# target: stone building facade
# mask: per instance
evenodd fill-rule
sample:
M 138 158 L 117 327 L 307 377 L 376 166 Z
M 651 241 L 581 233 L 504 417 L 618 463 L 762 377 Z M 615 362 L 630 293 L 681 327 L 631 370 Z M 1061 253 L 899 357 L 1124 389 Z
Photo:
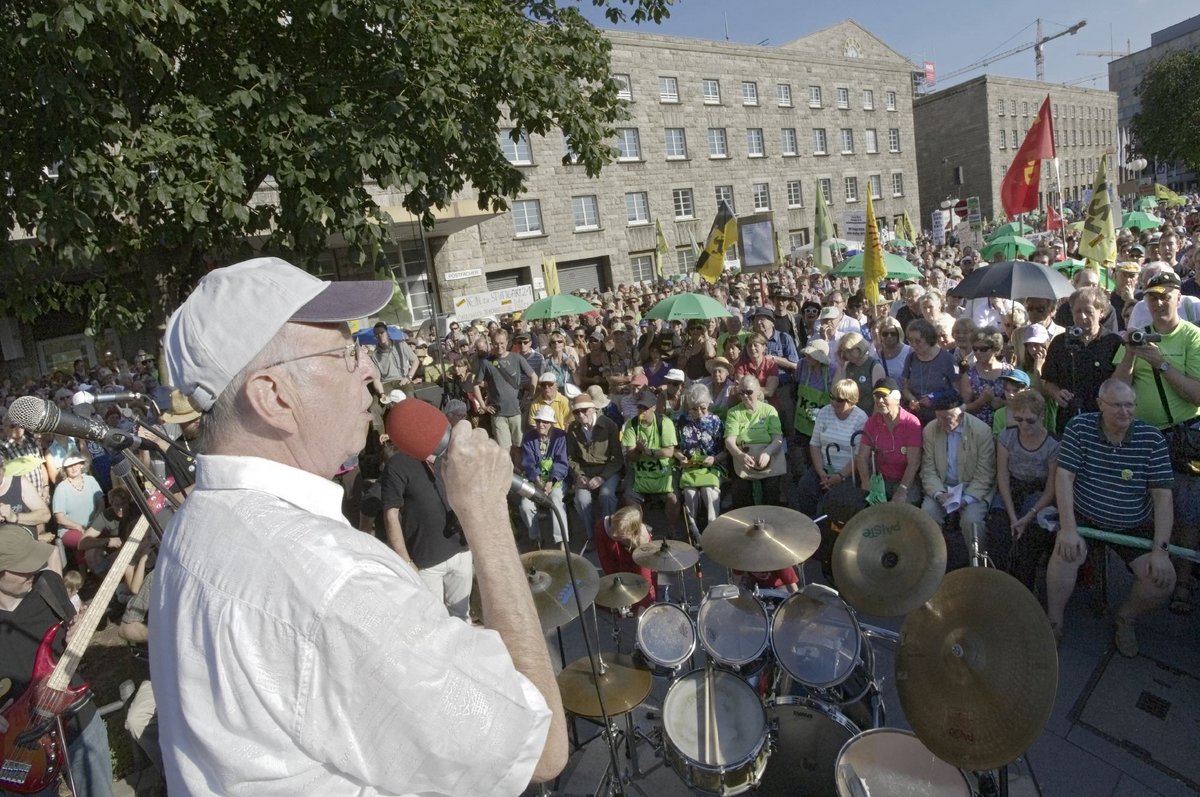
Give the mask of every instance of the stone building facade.
M 1092 184 L 1101 158 L 1116 151 L 1117 97 L 1113 92 L 987 75 L 920 97 L 913 104 L 923 224 L 929 226 L 931 213 L 948 201 L 978 196 L 982 215 L 991 220 L 1005 215 L 1000 199 L 1000 185 L 1043 101 L 1050 96 L 1063 201 L 1068 206 L 1076 207 Z M 1059 190 L 1052 163 L 1044 162 L 1038 206 L 1057 205 Z M 1112 175 L 1113 160 L 1107 165 Z

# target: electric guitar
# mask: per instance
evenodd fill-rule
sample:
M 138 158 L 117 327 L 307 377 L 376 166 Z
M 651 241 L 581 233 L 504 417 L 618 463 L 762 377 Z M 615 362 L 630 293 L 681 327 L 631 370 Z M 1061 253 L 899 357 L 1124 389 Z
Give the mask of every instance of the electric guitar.
M 78 619 L 71 638 L 57 663 L 53 661 L 52 645 L 63 623 L 56 624 L 45 633 L 37 649 L 30 685 L 2 715 L 9 725 L 0 736 L 0 789 L 19 794 L 36 793 L 55 783 L 67 758 L 66 744 L 62 734 L 61 715 L 89 697 L 90 688 L 85 684 L 73 689 L 70 682 L 102 618 L 127 566 L 132 562 L 149 525 L 147 517 L 143 515 L 138 521 L 112 563 L 106 576 L 88 608 Z

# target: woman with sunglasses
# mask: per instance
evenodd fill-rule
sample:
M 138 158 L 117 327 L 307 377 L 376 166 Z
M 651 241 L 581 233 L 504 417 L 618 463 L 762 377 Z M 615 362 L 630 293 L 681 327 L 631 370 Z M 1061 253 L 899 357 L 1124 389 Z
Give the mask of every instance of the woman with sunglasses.
M 542 372 L 550 371 L 555 374 L 560 392 L 565 390 L 567 384 L 577 385 L 579 362 L 573 347 L 567 345 L 567 339 L 561 330 L 555 330 L 549 336 L 546 349 L 543 353 L 543 363 Z
M 820 515 L 819 503 L 830 489 L 849 482 L 853 485 L 855 454 L 852 444 L 856 435 L 863 429 L 869 417 L 858 405 L 860 389 L 854 380 L 843 378 L 834 383 L 830 390 L 830 404 L 818 409 L 808 449 L 812 468 L 801 477 L 797 486 L 799 511 L 811 517 Z
M 767 471 L 783 453 L 784 445 L 782 427 L 777 410 L 765 401 L 760 383 L 753 375 L 746 374 L 738 378 L 740 403 L 729 410 L 726 417 L 725 445 L 735 469 L 732 488 L 733 504 L 735 508 L 753 505 L 753 485 L 756 480 L 762 487 L 762 505 L 781 505 L 781 476 L 771 476 L 751 481 L 736 474 L 739 467 L 744 472 Z
M 960 377 L 959 392 L 965 399 L 964 409 L 991 426 L 995 411 L 1004 405 L 1004 388 L 1001 379 L 1012 372 L 1013 366 L 998 359 L 1003 343 L 1003 336 L 995 327 L 984 327 L 973 335 L 972 344 L 975 361 Z
M 706 322 L 700 319 L 688 321 L 686 341 L 677 358 L 677 366 L 682 370 L 689 381 L 699 380 L 707 375 L 706 363 L 716 355 L 716 339 L 710 335 Z
M 713 398 L 707 386 L 697 382 L 685 388 L 682 399 L 684 412 L 677 429 L 679 443 L 673 454 L 681 469 L 680 482 L 689 529 L 695 541 L 700 535 L 698 510 L 702 498 L 705 508 L 706 523 L 716 519 L 720 513 L 720 485 L 724 475 L 723 463 L 728 461 L 728 453 L 723 449 L 724 425 L 720 418 L 711 411 Z
M 911 351 L 910 347 L 905 343 L 903 329 L 899 321 L 891 316 L 883 318 L 877 323 L 874 342 L 876 351 L 886 377 L 899 380 Z

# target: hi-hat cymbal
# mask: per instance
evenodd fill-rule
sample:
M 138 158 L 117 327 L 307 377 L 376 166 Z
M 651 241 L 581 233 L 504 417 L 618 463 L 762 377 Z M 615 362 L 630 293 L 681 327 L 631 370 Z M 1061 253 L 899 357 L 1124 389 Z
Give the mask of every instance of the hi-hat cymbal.
M 832 568 L 839 593 L 844 600 L 860 612 L 881 616 L 896 616 L 908 613 L 925 603 L 936 591 L 945 573 L 947 555 L 945 542 L 939 525 L 929 516 L 910 504 L 884 503 L 858 512 L 842 529 L 833 549 Z
M 567 566 L 566 554 L 560 551 L 547 550 L 524 553 L 521 558 L 543 630 L 549 632 L 577 617 L 579 613 L 575 598 L 576 590 L 584 609 L 591 605 L 597 593 L 599 582 L 599 576 L 595 566 L 581 556 L 571 553 L 571 565 L 576 579 L 574 590 Z
M 644 544 L 635 549 L 632 555 L 635 562 L 639 565 L 655 571 L 675 572 L 684 570 L 693 566 L 699 561 L 700 555 L 696 548 L 684 542 L 672 540 L 661 540 Z
M 610 716 L 623 714 L 635 708 L 643 702 L 649 694 L 652 686 L 652 675 L 649 670 L 633 666 L 631 656 L 620 654 L 604 654 L 604 670 L 598 681 L 605 709 Z M 597 682 L 587 656 L 568 664 L 558 675 L 557 679 L 564 709 L 573 714 L 584 717 L 602 717 L 596 686 Z
M 801 513 L 783 507 L 769 506 L 751 506 L 729 511 L 709 523 L 702 534 L 701 543 L 704 552 L 717 563 L 733 569 L 758 572 L 777 570 L 802 563 L 812 556 L 820 545 L 820 532 L 816 523 Z
M 611 609 L 617 609 L 631 606 L 646 597 L 649 593 L 650 585 L 648 579 L 637 573 L 620 572 L 604 576 L 599 580 L 599 588 L 594 602 L 600 606 Z
M 1025 753 L 1042 732 L 1053 708 L 1058 680 L 1058 662 L 1053 631 L 1038 601 L 1021 582 L 1006 573 L 990 568 L 967 568 L 948 573 L 931 600 L 907 616 L 901 630 L 896 662 L 897 689 L 905 715 L 916 736 L 939 758 L 957 767 L 978 771 L 1001 767 Z

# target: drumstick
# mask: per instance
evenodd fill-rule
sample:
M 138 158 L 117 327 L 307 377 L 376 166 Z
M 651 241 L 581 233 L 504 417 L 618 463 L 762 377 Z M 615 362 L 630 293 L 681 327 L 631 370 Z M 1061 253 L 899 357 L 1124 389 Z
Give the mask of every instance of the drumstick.
M 712 684 L 713 668 L 711 660 L 706 668 L 705 681 L 705 739 L 707 763 L 716 763 L 719 749 L 719 740 L 715 712 L 715 708 L 712 697 Z

